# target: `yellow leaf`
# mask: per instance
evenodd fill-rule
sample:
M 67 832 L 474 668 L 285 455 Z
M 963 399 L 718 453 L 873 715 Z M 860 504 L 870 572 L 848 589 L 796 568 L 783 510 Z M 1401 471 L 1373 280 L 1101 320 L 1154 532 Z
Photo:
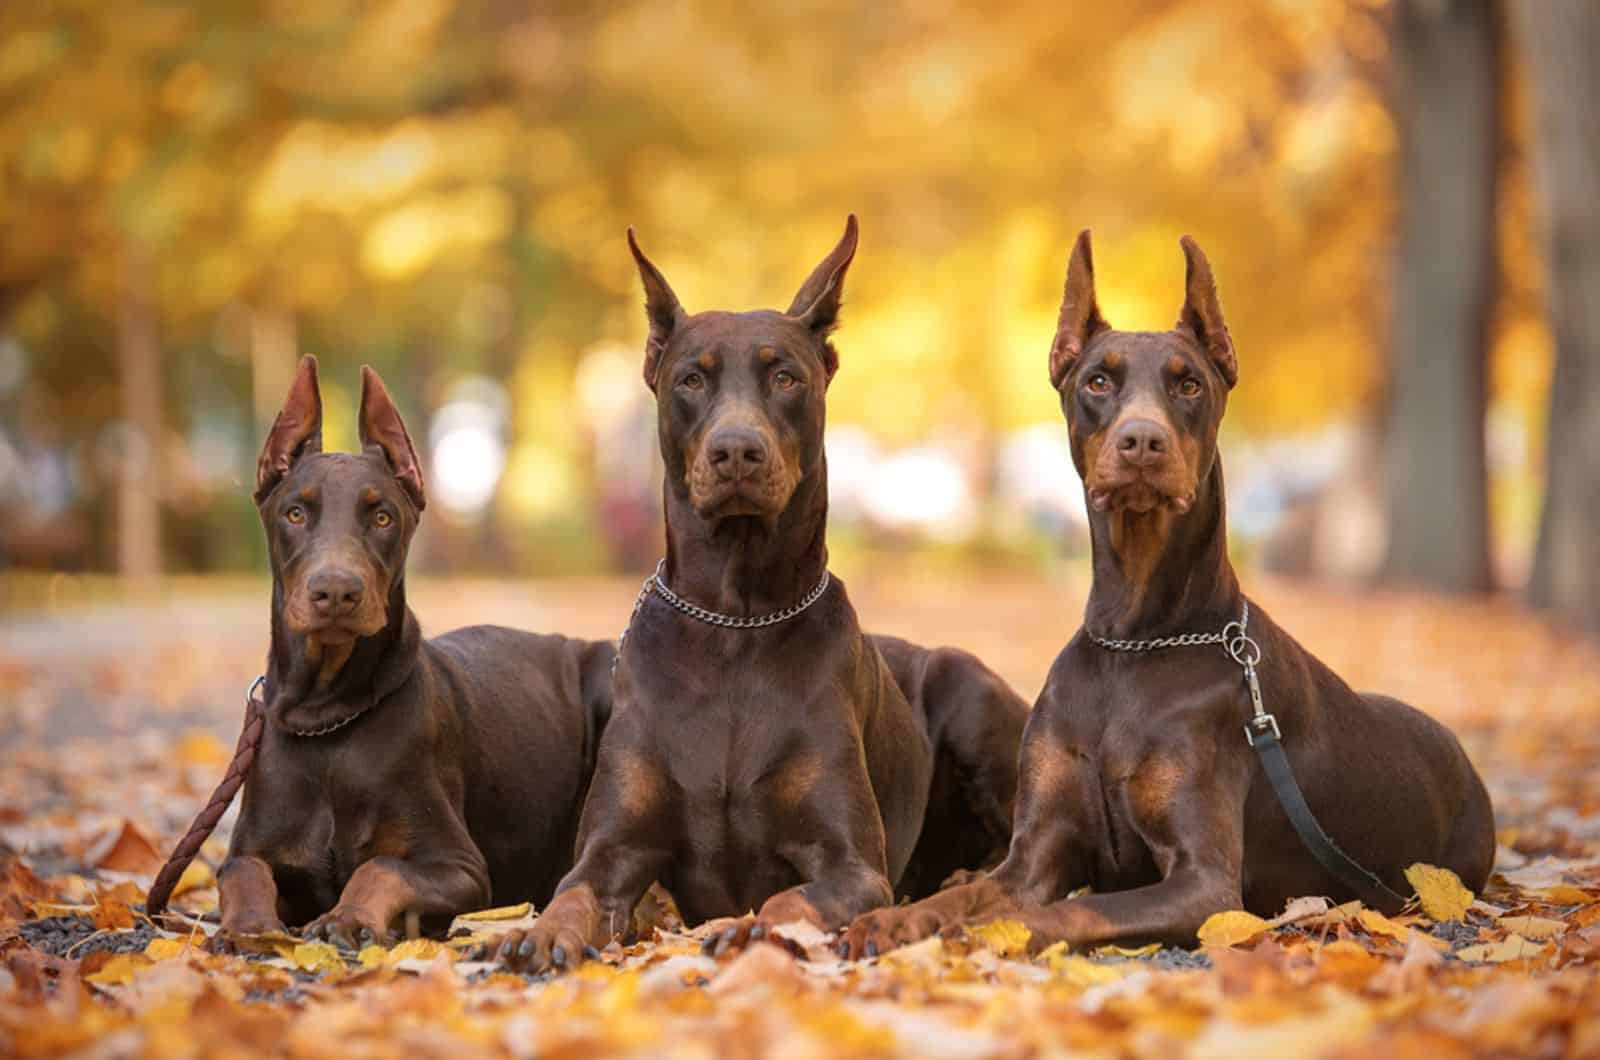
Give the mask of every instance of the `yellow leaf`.
M 1119 980 L 1129 974 L 1133 969 L 1127 965 L 1106 964 L 1096 963 L 1083 956 L 1064 952 L 1052 953 L 1048 950 L 1050 971 L 1059 979 L 1071 985 L 1086 988 Z
M 187 866 L 174 887 L 171 896 L 176 897 L 192 890 L 214 886 L 216 882 L 214 874 L 208 865 L 198 859 L 193 861 Z
M 1200 943 L 1205 946 L 1231 947 L 1247 941 L 1268 930 L 1270 926 L 1264 919 L 1242 910 L 1231 910 L 1214 914 L 1207 919 L 1197 933 Z
M 327 943 L 298 943 L 287 956 L 301 970 L 312 972 L 325 971 L 344 968 L 344 962 L 335 946 Z
M 176 749 L 176 757 L 180 764 L 187 766 L 219 767 L 228 762 L 231 750 L 213 734 L 205 730 L 191 730 L 179 739 Z
M 1436 921 L 1461 920 L 1474 900 L 1474 894 L 1465 887 L 1453 871 L 1417 862 L 1404 872 L 1407 879 L 1415 889 L 1425 914 Z
M 152 961 L 166 960 L 179 956 L 192 948 L 190 940 L 186 938 L 155 938 L 145 947 L 144 955 Z
M 1151 955 L 1160 951 L 1162 945 L 1158 943 L 1153 943 L 1138 947 L 1126 947 L 1114 945 L 1103 945 L 1094 949 L 1093 956 L 1104 957 L 1112 956 L 1130 958 L 1139 958 Z
M 967 932 L 968 936 L 980 942 L 987 948 L 1003 957 L 1026 956 L 1031 931 L 1019 920 L 1001 919 L 977 927 L 969 928 Z
M 369 945 L 361 950 L 357 958 L 363 967 L 391 966 L 405 960 L 412 959 L 427 961 L 449 948 L 433 939 L 419 938 L 405 941 L 387 949 L 377 945 Z
M 129 954 L 125 953 L 113 956 L 96 972 L 85 977 L 89 982 L 99 985 L 125 985 L 131 982 L 138 971 L 152 962 L 142 954 Z
M 1527 915 L 1503 917 L 1498 920 L 1499 925 L 1516 934 L 1529 939 L 1546 940 L 1566 931 L 1569 925 L 1560 920 Z
M 1501 963 L 1513 960 L 1535 958 L 1545 950 L 1544 944 L 1530 941 L 1516 934 L 1509 934 L 1506 939 L 1496 943 L 1482 944 L 1466 947 L 1455 952 L 1455 956 L 1461 961 L 1489 963 Z
M 533 905 L 529 902 L 523 902 L 515 905 L 505 906 L 459 914 L 455 919 L 471 921 L 493 921 L 519 919 L 531 915 Z
M 1527 893 L 1546 903 L 1556 905 L 1583 905 L 1595 900 L 1591 893 L 1573 885 L 1563 883 L 1541 888 L 1527 889 Z
M 1395 922 L 1378 911 L 1362 908 L 1357 915 L 1357 921 L 1369 934 L 1384 935 L 1403 941 L 1407 939 L 1409 929 Z

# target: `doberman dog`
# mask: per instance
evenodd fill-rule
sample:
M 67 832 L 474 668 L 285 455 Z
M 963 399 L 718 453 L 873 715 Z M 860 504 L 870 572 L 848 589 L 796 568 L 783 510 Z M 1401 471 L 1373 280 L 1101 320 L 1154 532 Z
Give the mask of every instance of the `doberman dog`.
M 1322 864 L 1298 833 L 1242 728 L 1254 716 L 1239 656 L 1253 661 L 1261 697 L 1281 728 L 1281 744 L 1323 833 L 1397 896 L 1407 893 L 1403 870 L 1417 861 L 1448 867 L 1475 890 L 1488 879 L 1495 845 L 1491 806 L 1483 785 L 1454 736 L 1438 722 L 1394 699 L 1356 693 L 1243 596 L 1227 554 L 1218 426 L 1237 375 L 1236 357 L 1206 257 L 1191 239 L 1181 241 L 1187 261 L 1186 299 L 1176 328 L 1161 333 L 1114 330 L 1097 308 L 1089 233 L 1083 232 L 1073 250 L 1049 365 L 1090 509 L 1093 582 L 1082 628 L 1057 657 L 1026 728 L 1014 838 L 1006 861 L 990 874 L 907 907 L 871 912 L 851 924 L 840 946 L 845 956 L 869 956 L 957 925 L 1018 917 L 1032 930 L 1031 945 L 1151 942 L 1191 946 L 1209 914 L 1241 907 L 1270 916 L 1296 895 L 1367 898 Z
M 267 538 L 273 581 L 270 651 L 262 701 L 254 707 L 228 778 L 152 890 L 152 908 L 164 905 L 169 888 L 243 780 L 243 804 L 219 878 L 222 939 L 304 924 L 304 934 L 350 946 L 405 930 L 437 930 L 454 915 L 500 901 L 544 901 L 571 865 L 577 819 L 610 705 L 612 645 L 477 625 L 425 640 L 405 599 L 405 562 L 425 501 L 421 468 L 403 423 L 377 373 L 364 367 L 357 454 L 321 452 L 322 409 L 314 358 L 305 357 L 260 455 L 255 498 Z
M 643 378 L 657 396 L 659 441 L 665 464 L 666 557 L 642 593 L 621 645 L 614 706 L 582 817 L 577 863 L 531 930 L 508 933 L 497 952 L 502 961 L 529 970 L 567 967 L 631 929 L 631 911 L 653 880 L 672 893 L 687 923 L 741 917 L 706 943 L 712 953 L 723 954 L 797 920 L 830 931 L 901 893 L 929 894 L 947 874 L 998 862 L 1009 840 L 1016 761 L 1027 705 L 969 654 L 863 635 L 843 584 L 827 574 L 824 397 L 839 361 L 829 337 L 837 322 L 843 278 L 857 247 L 857 224 L 852 215 L 842 239 L 805 282 L 787 311 L 686 313 L 661 273 L 628 237 L 645 287 L 649 328 Z

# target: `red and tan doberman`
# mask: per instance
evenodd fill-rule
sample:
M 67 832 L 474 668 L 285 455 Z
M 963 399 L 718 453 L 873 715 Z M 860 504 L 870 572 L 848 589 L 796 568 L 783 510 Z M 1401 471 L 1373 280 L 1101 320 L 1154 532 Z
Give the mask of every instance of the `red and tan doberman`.
M 1015 829 L 1009 856 L 992 874 L 909 906 L 872 912 L 852 923 L 840 948 L 850 956 L 870 956 L 956 925 L 1019 917 L 1032 931 L 1032 945 L 1143 942 L 1194 945 L 1198 928 L 1213 912 L 1241 908 L 1272 916 L 1293 896 L 1366 897 L 1322 865 L 1296 831 L 1243 730 L 1253 711 L 1241 665 L 1217 642 L 1162 647 L 1148 642 L 1180 635 L 1248 632 L 1263 700 L 1281 728 L 1281 742 L 1311 810 L 1334 842 L 1393 891 L 1409 893 L 1403 873 L 1415 861 L 1448 867 L 1475 890 L 1488 879 L 1495 846 L 1492 810 L 1483 785 L 1453 734 L 1433 719 L 1393 698 L 1355 692 L 1246 599 L 1228 557 L 1218 427 L 1239 370 L 1208 262 L 1195 242 L 1184 239 L 1188 289 L 1178 325 L 1165 332 L 1128 332 L 1110 328 L 1097 308 L 1089 235 L 1084 231 L 1073 250 L 1049 365 L 1090 509 L 1093 582 L 1083 625 L 1055 661 L 1024 733 Z
M 498 954 L 515 968 L 564 968 L 632 929 L 632 908 L 653 880 L 670 890 L 688 923 L 757 912 L 712 937 L 707 948 L 719 954 L 795 920 L 831 930 L 901 894 L 926 895 L 950 873 L 997 862 L 1009 839 L 1018 746 L 1027 706 L 970 654 L 863 635 L 843 583 L 827 574 L 824 398 L 839 361 L 829 335 L 837 323 L 844 274 L 856 250 L 857 228 L 853 216 L 840 243 L 807 280 L 787 311 L 686 313 L 660 272 L 630 240 L 646 291 L 650 328 L 644 375 L 658 402 L 658 438 L 665 463 L 666 559 L 640 600 L 621 648 L 614 707 L 582 818 L 577 863 L 532 929 L 507 936 Z
M 253 706 L 228 776 L 150 892 L 154 913 L 242 782 L 243 803 L 219 877 L 222 945 L 233 936 L 304 925 L 304 934 L 350 945 L 384 938 L 414 919 L 423 930 L 445 927 L 452 915 L 499 902 L 544 901 L 571 865 L 578 815 L 609 708 L 613 645 L 477 625 L 425 640 L 405 599 L 405 559 L 426 501 L 421 468 L 402 420 L 377 374 L 364 368 L 357 454 L 321 452 L 322 407 L 314 358 L 306 357 L 260 455 L 255 499 L 266 535 L 273 581 L 270 649 L 262 702 Z

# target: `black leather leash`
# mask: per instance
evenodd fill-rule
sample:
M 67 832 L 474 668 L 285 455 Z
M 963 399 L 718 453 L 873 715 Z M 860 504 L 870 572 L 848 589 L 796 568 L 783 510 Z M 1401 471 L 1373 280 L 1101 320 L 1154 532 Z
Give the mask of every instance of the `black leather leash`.
M 1264 709 L 1256 669 L 1262 657 L 1260 646 L 1248 635 L 1249 603 L 1245 601 L 1240 620 L 1228 623 L 1220 633 L 1188 634 L 1142 641 L 1106 639 L 1084 629 L 1091 641 L 1112 651 L 1143 652 L 1171 647 L 1218 643 L 1242 669 L 1252 708 L 1252 716 L 1244 725 L 1247 742 L 1256 753 L 1276 796 L 1301 841 L 1321 866 L 1350 888 L 1370 906 L 1386 913 L 1397 913 L 1409 901 L 1387 886 L 1380 877 L 1347 855 L 1325 831 L 1307 803 L 1284 750 L 1277 718 Z

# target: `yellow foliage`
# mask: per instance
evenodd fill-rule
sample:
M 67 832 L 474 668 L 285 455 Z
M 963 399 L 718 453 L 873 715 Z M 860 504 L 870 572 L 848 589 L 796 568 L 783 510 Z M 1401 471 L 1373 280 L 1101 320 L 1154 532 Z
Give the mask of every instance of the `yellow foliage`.
M 532 911 L 532 904 L 528 902 L 523 902 L 518 904 L 474 911 L 457 915 L 456 919 L 471 921 L 493 921 L 519 919 L 528 916 Z
M 153 963 L 144 954 L 117 954 L 111 958 L 97 971 L 85 977 L 86 981 L 99 985 L 125 985 L 132 982 L 137 972 Z
M 1388 936 L 1403 941 L 1408 937 L 1409 929 L 1395 922 L 1377 910 L 1362 908 L 1357 915 L 1357 921 L 1368 933 Z
M 1453 871 L 1417 862 L 1407 869 L 1405 873 L 1407 879 L 1415 889 L 1425 914 L 1435 921 L 1460 920 L 1474 901 L 1474 894 L 1464 886 Z
M 1003 957 L 1013 957 L 1026 955 L 1031 932 L 1021 921 L 1002 919 L 968 929 L 967 935 Z
M 1197 933 L 1200 944 L 1209 947 L 1229 947 L 1241 944 L 1269 930 L 1270 925 L 1264 919 L 1242 910 L 1231 910 L 1214 914 L 1207 919 Z

